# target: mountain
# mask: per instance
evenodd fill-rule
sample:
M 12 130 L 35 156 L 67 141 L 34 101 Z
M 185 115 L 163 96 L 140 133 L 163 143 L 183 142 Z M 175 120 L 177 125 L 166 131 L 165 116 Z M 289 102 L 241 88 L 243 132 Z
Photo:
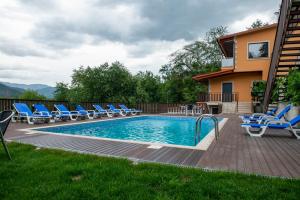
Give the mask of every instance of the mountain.
M 23 93 L 24 91 L 23 89 L 12 87 L 7 86 L 1 83 L 0 84 L 0 97 L 7 97 L 5 98 L 13 97 L 17 97 Z
M 31 90 L 37 90 L 45 88 L 50 87 L 50 86 L 43 84 L 22 84 L 14 83 L 4 82 L 0 82 L 3 84 L 10 87 L 19 88 L 26 90 L 30 89 Z
M 48 98 L 53 98 L 55 89 L 55 87 L 53 87 L 43 84 L 23 84 L 13 83 L 5 82 L 1 82 L 1 84 L 2 84 L 9 87 L 17 89 L 21 89 L 21 91 L 28 90 L 32 90 L 36 91 L 40 94 L 46 96 Z
M 40 94 L 46 96 L 48 98 L 52 98 L 54 97 L 54 93 L 56 89 L 55 87 L 51 87 L 50 86 L 43 88 L 35 90 Z

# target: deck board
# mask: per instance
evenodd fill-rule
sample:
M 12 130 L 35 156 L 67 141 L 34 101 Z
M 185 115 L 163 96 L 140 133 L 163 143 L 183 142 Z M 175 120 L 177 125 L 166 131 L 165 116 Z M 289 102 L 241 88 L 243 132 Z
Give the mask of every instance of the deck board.
M 25 132 L 18 130 L 26 128 L 33 127 L 24 123 L 11 123 L 4 138 L 18 142 L 35 145 L 41 147 L 54 148 L 106 156 L 122 157 L 143 162 L 147 161 L 187 166 L 218 170 L 231 171 L 246 173 L 251 173 L 270 176 L 277 176 L 291 178 L 300 178 L 300 140 L 296 140 L 293 136 L 286 131 L 268 131 L 266 136 L 259 138 L 254 138 L 247 135 L 243 129 L 239 126 L 241 120 L 235 115 L 224 115 L 222 116 L 230 118 L 220 132 L 220 139 L 214 141 L 206 151 L 195 150 L 193 149 L 164 146 L 158 149 L 150 148 L 148 144 L 103 140 L 88 138 L 81 138 L 62 135 L 42 134 L 38 134 L 26 135 Z M 47 125 L 37 125 L 41 127 Z

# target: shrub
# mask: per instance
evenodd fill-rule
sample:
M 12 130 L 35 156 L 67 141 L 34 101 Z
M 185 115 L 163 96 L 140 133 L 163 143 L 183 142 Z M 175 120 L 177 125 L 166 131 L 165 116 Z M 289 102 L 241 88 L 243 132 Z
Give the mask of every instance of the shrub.
M 287 94 L 290 99 L 294 105 L 300 105 L 300 71 L 298 70 L 294 70 L 290 72 L 288 77 L 287 80 Z

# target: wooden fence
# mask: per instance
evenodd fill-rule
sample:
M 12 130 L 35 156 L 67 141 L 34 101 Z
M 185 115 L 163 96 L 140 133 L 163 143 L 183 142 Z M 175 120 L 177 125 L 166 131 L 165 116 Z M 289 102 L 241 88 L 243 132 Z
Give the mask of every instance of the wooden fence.
M 67 101 L 44 100 L 34 100 L 20 99 L 16 99 L 0 98 L 0 111 L 13 109 L 13 103 L 17 103 L 21 102 L 26 104 L 31 107 L 33 104 L 40 103 L 44 104 L 50 111 L 54 110 L 54 104 L 63 104 L 69 108 L 67 109 L 74 110 L 76 105 L 80 104 L 88 110 L 93 109 L 93 104 L 98 104 L 102 106 L 103 108 L 107 108 L 107 103 L 91 102 L 87 102 L 75 103 Z M 179 104 L 155 103 L 138 103 L 135 105 L 130 106 L 141 110 L 145 113 L 153 114 L 160 113 L 166 113 L 168 112 L 168 108 L 173 107 L 179 107 L 183 104 Z M 111 103 L 117 107 L 119 103 Z

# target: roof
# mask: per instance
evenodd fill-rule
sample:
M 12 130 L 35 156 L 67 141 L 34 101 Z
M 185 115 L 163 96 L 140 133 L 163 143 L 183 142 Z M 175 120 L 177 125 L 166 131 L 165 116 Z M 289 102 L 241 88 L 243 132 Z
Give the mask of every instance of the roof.
M 217 39 L 219 45 L 221 50 L 222 50 L 223 54 L 227 57 L 232 57 L 232 52 L 229 50 L 227 49 L 231 49 L 233 44 L 234 37 L 251 33 L 264 30 L 271 28 L 273 28 L 277 27 L 277 23 L 272 24 L 256 28 L 250 29 L 243 31 L 235 33 L 222 36 Z
M 196 75 L 192 77 L 193 79 L 197 81 L 201 81 L 214 78 L 221 77 L 227 75 L 241 73 L 246 73 L 257 72 L 261 72 L 261 70 L 242 71 L 234 71 L 234 69 L 221 69 L 220 71 L 207 73 L 203 74 Z
M 225 75 L 230 74 L 234 72 L 234 69 L 221 69 L 220 71 L 203 74 L 200 74 L 192 77 L 193 79 L 198 81 L 207 79 L 212 78 L 213 78 Z
M 255 32 L 267 29 L 275 27 L 277 27 L 277 23 L 273 23 L 273 24 L 262 26 L 263 27 L 254 28 L 243 31 L 235 33 L 222 36 L 217 39 L 220 40 L 221 40 L 234 37 L 235 36 L 237 36 L 247 34 L 254 32 Z

